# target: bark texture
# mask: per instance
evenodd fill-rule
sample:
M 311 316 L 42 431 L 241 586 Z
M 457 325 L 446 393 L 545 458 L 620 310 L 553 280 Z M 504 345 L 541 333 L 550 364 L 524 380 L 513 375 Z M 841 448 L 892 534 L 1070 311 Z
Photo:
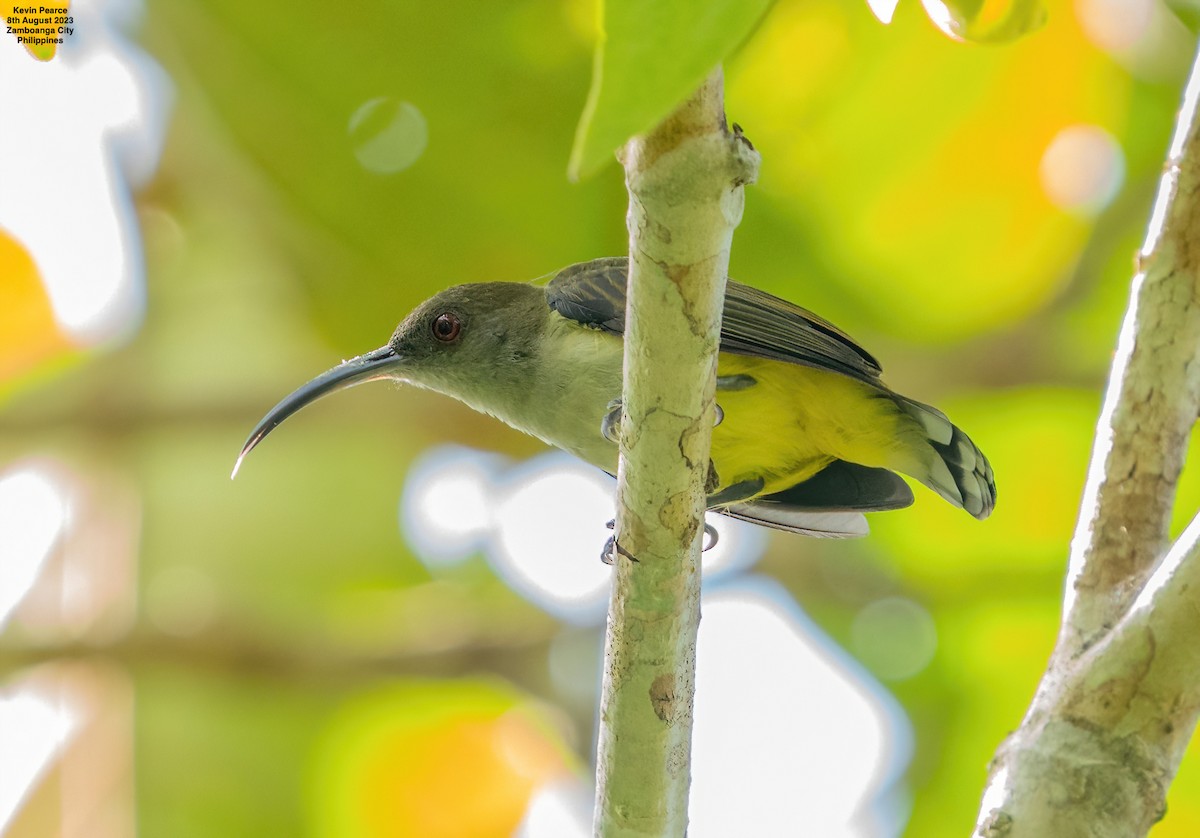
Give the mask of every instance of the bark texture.
M 975 834 L 992 838 L 1143 836 L 1165 811 L 1165 796 L 1200 714 L 1200 519 L 1195 520 L 1173 546 L 1168 546 L 1168 528 L 1190 431 L 1200 409 L 1200 304 L 1200 133 L 1196 106 L 1200 88 L 1200 55 L 1187 87 L 1119 338 L 1071 553 L 1061 633 L 1047 670 L 1022 725 L 1001 746 L 991 766 Z
M 743 185 L 755 178 L 759 158 L 747 141 L 726 129 L 722 77 L 718 68 L 693 97 L 650 133 L 633 138 L 621 152 L 629 195 L 630 264 L 616 535 L 620 546 L 609 616 L 600 714 L 595 829 L 602 836 L 684 836 L 686 829 L 700 579 L 699 558 L 711 434 L 720 318 L 733 231 L 742 217 Z

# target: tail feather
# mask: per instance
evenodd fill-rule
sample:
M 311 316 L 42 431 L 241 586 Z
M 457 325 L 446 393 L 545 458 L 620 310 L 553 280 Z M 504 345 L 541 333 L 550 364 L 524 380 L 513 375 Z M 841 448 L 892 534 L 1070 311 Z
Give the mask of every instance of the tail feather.
M 928 466 L 926 473 L 912 475 L 951 503 L 962 508 L 980 520 L 988 517 L 995 506 L 996 490 L 993 470 L 986 457 L 967 435 L 951 422 L 942 412 L 931 406 L 900 397 L 898 404 L 904 412 L 918 422 L 926 434 L 929 445 L 936 457 Z
M 784 504 L 768 502 L 731 504 L 714 510 L 729 517 L 769 527 L 812 537 L 838 539 L 862 537 L 867 535 L 869 531 L 865 516 L 861 512 L 847 511 L 830 511 L 795 509 Z

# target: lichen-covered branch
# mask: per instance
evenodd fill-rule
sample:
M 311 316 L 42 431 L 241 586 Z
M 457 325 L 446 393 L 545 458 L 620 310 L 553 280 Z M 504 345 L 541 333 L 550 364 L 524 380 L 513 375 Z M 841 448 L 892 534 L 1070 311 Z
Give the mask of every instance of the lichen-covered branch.
M 1200 612 L 1194 597 L 1200 583 L 1200 521 L 1198 517 L 1173 547 L 1122 620 L 1096 644 L 1077 659 L 1048 673 L 1039 695 L 1020 729 L 1002 746 L 992 765 L 976 834 L 993 838 L 1031 838 L 1050 835 L 1065 838 L 1124 838 L 1145 834 L 1165 811 L 1165 797 L 1200 714 Z
M 1200 367 L 1194 363 L 1200 343 L 1200 307 L 1197 303 L 1197 284 L 1200 280 L 1200 130 L 1196 110 L 1200 72 L 1194 67 L 1169 153 L 1118 344 L 1095 441 L 1077 529 L 1072 544 L 1062 637 L 1056 655 L 1073 657 L 1122 616 L 1165 551 L 1177 480 L 1183 465 L 1188 436 L 1200 406 Z
M 1070 562 L 1060 639 L 1022 726 L 1001 747 L 991 765 L 975 834 L 992 838 L 1143 836 L 1165 810 L 1165 796 L 1200 714 L 1200 611 L 1196 599 L 1200 577 L 1200 519 L 1168 550 L 1168 527 L 1190 430 L 1200 409 L 1200 300 L 1200 125 L 1197 121 L 1200 74 L 1199 54 L 1185 95 L 1121 332 L 1099 425 Z
M 696 639 L 699 616 L 699 557 L 711 434 L 720 316 L 733 231 L 742 216 L 743 184 L 754 180 L 759 157 L 746 141 L 729 133 L 724 119 L 722 74 L 718 68 L 691 99 L 651 132 L 631 139 L 621 154 L 629 195 L 630 264 L 616 535 L 620 546 L 608 624 L 598 747 L 596 833 L 605 836 L 682 836 L 686 831 Z

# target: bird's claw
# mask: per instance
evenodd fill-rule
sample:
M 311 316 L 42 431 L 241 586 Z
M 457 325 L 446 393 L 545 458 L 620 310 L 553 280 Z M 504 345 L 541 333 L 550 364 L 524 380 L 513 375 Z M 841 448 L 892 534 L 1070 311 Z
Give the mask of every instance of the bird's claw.
M 606 413 L 601 422 L 601 432 L 603 437 L 614 444 L 619 444 L 623 414 L 623 404 L 621 399 L 617 398 L 609 402 Z
M 623 404 L 621 399 L 617 398 L 609 402 L 606 413 L 601 422 L 601 433 L 604 438 L 615 444 L 619 444 L 620 440 L 623 417 Z M 714 403 L 714 428 L 724 421 L 725 413 L 719 403 Z
M 615 562 L 617 555 L 621 555 L 634 562 L 639 562 L 636 556 L 631 553 L 621 546 L 614 535 L 609 537 L 606 542 L 601 555 L 601 560 L 604 564 L 612 566 Z
M 615 562 L 617 555 L 624 556 L 634 562 L 638 562 L 638 558 L 622 547 L 614 534 L 607 539 L 601 553 L 601 560 L 604 564 L 612 566 Z M 719 540 L 719 534 L 716 528 L 706 522 L 704 522 L 704 532 L 708 539 L 707 543 L 702 546 L 702 552 L 707 552 L 716 546 Z M 609 529 L 615 529 L 615 519 L 607 521 L 605 526 Z
M 615 562 L 617 555 L 622 555 L 634 562 L 640 561 L 635 556 L 620 545 L 615 534 L 607 539 L 601 554 L 601 560 L 604 564 L 612 566 Z M 615 529 L 615 518 L 606 522 L 607 529 Z

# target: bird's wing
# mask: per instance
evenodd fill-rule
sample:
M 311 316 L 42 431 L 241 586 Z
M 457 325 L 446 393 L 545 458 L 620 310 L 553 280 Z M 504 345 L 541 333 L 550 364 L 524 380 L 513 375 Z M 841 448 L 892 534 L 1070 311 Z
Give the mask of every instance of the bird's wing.
M 776 507 L 758 504 L 735 504 L 715 511 L 729 517 L 776 529 L 816 538 L 842 539 L 863 537 L 870 533 L 865 515 L 855 512 L 818 512 L 789 510 L 785 507 Z
M 851 338 L 834 325 L 801 307 L 730 279 L 727 284 L 720 345 L 722 351 L 836 371 L 878 387 L 881 368 L 877 361 Z M 558 272 L 545 288 L 548 305 L 561 315 L 584 325 L 623 335 L 625 327 L 625 307 L 628 264 L 626 257 L 609 257 L 569 266 Z
M 723 514 L 771 527 L 811 536 L 841 538 L 865 535 L 867 530 L 862 512 L 900 509 L 911 505 L 914 499 L 911 489 L 900 476 L 886 469 L 867 467 L 840 460 L 836 460 L 812 478 L 780 492 L 717 508 Z

